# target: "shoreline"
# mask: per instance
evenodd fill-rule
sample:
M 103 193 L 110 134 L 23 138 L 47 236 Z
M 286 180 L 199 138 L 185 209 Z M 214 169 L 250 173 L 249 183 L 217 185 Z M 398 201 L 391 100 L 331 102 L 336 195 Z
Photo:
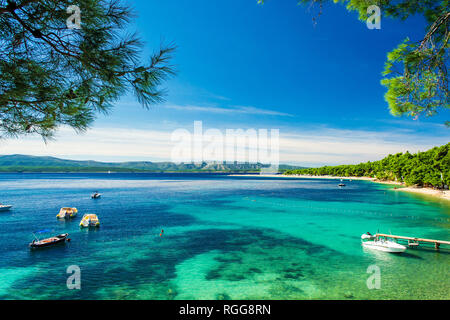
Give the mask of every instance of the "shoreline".
M 387 181 L 377 180 L 376 178 L 364 177 L 349 177 L 327 176 L 328 175 L 321 176 L 299 175 L 270 174 L 266 175 L 244 174 L 232 174 L 229 176 L 237 176 L 258 177 L 265 178 L 263 177 L 272 178 L 299 178 L 316 179 L 320 179 L 351 180 L 357 180 L 370 181 L 376 183 L 401 186 L 401 188 L 394 189 L 392 190 L 414 193 L 432 197 L 435 198 L 450 201 L 450 190 L 437 190 L 432 188 L 422 187 L 424 188 L 412 187 L 406 187 L 403 183 L 395 181 Z
M 424 195 L 431 196 L 436 198 L 445 200 L 450 201 L 450 190 L 438 190 L 430 188 L 421 188 L 407 187 L 403 187 L 405 188 L 396 189 L 398 190 L 406 192 L 416 193 Z

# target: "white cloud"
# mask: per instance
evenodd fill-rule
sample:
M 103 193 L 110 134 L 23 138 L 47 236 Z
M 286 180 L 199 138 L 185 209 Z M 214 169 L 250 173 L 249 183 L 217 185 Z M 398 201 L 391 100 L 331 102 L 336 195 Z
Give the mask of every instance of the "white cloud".
M 171 132 L 148 130 L 143 130 L 116 128 L 97 128 L 89 130 L 87 133 L 77 135 L 71 129 L 65 128 L 61 128 L 56 139 L 44 143 L 40 137 L 27 137 L 19 139 L 0 141 L 0 154 L 13 154 L 48 155 L 67 158 L 78 158 L 82 157 L 87 160 L 104 160 L 108 159 L 114 161 L 115 159 L 166 160 L 170 157 L 171 146 L 169 145 Z
M 408 151 L 413 153 L 419 151 L 424 151 L 438 145 L 446 144 L 449 140 L 444 137 L 432 137 L 424 135 L 405 133 L 401 131 L 397 132 L 382 132 L 359 130 L 346 130 L 322 127 L 317 127 L 317 130 L 311 130 L 300 132 L 280 133 L 281 138 L 280 143 L 280 151 L 281 163 L 293 163 L 309 165 L 320 165 L 349 164 L 379 160 L 389 154 L 393 154 Z
M 166 108 L 184 111 L 207 112 L 211 113 L 234 114 L 245 114 L 260 115 L 283 116 L 287 116 L 291 117 L 293 115 L 286 113 L 270 110 L 258 108 L 250 106 L 235 106 L 228 108 L 217 107 L 211 106 L 197 106 L 189 105 L 185 106 L 177 105 L 167 105 Z
M 426 150 L 434 146 L 447 143 L 448 139 L 437 136 L 433 137 L 416 134 L 366 131 L 362 130 L 345 130 L 323 127 L 315 129 L 289 131 L 284 129 L 280 129 L 280 163 L 286 163 L 301 164 L 310 166 L 328 164 L 347 164 L 378 160 L 389 154 L 408 151 L 413 152 Z M 46 144 L 38 137 L 29 137 L 0 141 L 0 154 L 23 154 L 53 156 L 65 158 L 107 161 L 142 160 L 149 161 L 170 161 L 172 149 L 176 145 L 171 140 L 172 130 L 156 130 L 113 128 L 95 128 L 90 130 L 85 134 L 78 135 L 68 128 L 62 128 L 55 141 L 50 141 Z M 186 127 L 188 131 L 193 132 L 193 124 Z

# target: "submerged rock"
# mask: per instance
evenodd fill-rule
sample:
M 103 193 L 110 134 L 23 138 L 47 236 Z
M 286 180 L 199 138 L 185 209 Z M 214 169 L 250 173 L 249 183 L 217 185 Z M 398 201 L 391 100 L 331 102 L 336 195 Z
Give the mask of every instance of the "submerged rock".
M 217 300 L 231 300 L 231 298 L 228 294 L 224 293 L 220 294 L 219 293 L 216 297 Z
M 344 293 L 344 297 L 348 299 L 350 299 L 354 298 L 353 294 L 351 292 L 347 291 Z

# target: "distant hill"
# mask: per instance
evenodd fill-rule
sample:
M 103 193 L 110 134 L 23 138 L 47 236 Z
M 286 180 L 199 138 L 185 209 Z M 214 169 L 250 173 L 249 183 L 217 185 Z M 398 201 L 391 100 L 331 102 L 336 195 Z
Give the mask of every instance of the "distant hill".
M 6 155 L 0 156 L 0 172 L 105 172 L 109 171 L 114 172 L 231 172 L 229 173 L 259 172 L 261 168 L 270 166 L 258 163 L 228 163 L 214 162 L 188 163 L 176 164 L 172 162 L 155 162 L 143 161 L 123 162 L 117 163 L 113 162 L 83 161 L 62 159 L 54 157 L 21 155 Z M 300 169 L 304 167 L 286 165 L 279 165 L 280 173 L 289 170 Z

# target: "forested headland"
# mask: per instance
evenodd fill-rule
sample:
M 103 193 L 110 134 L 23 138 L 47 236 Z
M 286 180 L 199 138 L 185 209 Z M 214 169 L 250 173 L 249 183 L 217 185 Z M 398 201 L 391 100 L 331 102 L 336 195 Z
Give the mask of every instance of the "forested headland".
M 403 182 L 409 186 L 430 187 L 444 189 L 448 189 L 450 184 L 450 156 L 449 151 L 450 147 L 450 143 L 439 147 L 435 147 L 427 151 L 413 154 L 408 152 L 404 153 L 391 154 L 379 161 L 369 162 L 352 165 L 326 166 L 317 168 L 311 168 L 285 171 L 285 174 L 290 175 L 295 174 L 321 176 L 325 175 L 347 177 L 369 177 L 384 181 L 394 181 Z

